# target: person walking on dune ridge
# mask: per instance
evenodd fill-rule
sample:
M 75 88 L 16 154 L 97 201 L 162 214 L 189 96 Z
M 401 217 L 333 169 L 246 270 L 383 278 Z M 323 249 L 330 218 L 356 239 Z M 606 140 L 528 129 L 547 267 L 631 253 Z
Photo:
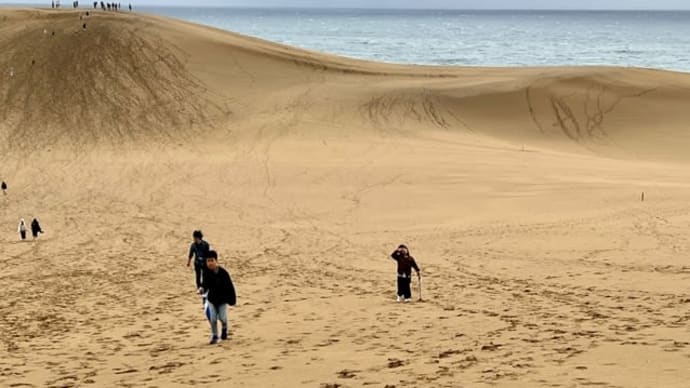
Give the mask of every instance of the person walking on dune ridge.
M 208 252 L 206 259 L 206 270 L 204 274 L 202 284 L 198 291 L 201 295 L 206 294 L 209 311 L 208 317 L 211 327 L 211 339 L 210 344 L 214 344 L 218 343 L 219 339 L 224 340 L 228 339 L 228 319 L 227 314 L 228 306 L 232 306 L 236 305 L 236 292 L 230 276 L 228 272 L 218 264 L 218 253 L 212 250 Z M 221 320 L 222 328 L 220 338 L 218 334 L 217 321 Z
M 197 289 L 201 286 L 203 272 L 206 268 L 206 258 L 211 248 L 210 247 L 209 243 L 203 240 L 203 233 L 199 230 L 195 230 L 193 233 L 194 242 L 190 246 L 187 264 L 187 267 L 189 267 L 193 257 L 194 259 L 194 268 Z
M 22 217 L 18 225 L 18 231 L 20 235 L 20 239 L 23 240 L 27 239 L 26 238 L 26 233 L 27 229 L 25 221 Z
M 397 300 L 399 303 L 402 299 L 406 303 L 411 301 L 411 280 L 412 268 L 416 271 L 417 275 L 421 283 L 421 272 L 414 258 L 409 253 L 407 246 L 402 244 L 390 255 L 397 263 Z
M 6 195 L 8 187 L 5 181 L 2 181 L 0 187 L 4 195 Z

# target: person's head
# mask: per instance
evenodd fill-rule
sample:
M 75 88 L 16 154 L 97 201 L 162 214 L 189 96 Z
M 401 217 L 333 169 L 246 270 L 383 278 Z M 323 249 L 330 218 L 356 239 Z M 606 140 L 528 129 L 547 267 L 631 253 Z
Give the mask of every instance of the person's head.
M 402 244 L 400 244 L 397 249 L 399 251 L 403 254 L 405 255 L 409 255 L 409 250 L 406 245 Z
M 210 250 L 207 255 L 206 258 L 206 264 L 207 268 L 213 271 L 215 271 L 218 266 L 218 256 L 216 251 L 212 250 Z
M 193 232 L 193 236 L 194 242 L 199 243 L 202 241 L 203 237 L 201 230 L 196 230 Z

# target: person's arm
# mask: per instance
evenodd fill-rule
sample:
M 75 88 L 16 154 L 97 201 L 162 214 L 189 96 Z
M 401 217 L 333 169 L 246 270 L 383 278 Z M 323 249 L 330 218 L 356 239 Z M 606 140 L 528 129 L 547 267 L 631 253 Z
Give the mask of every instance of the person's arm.
M 225 288 L 228 294 L 227 297 L 228 298 L 227 303 L 231 306 L 235 306 L 236 304 L 236 294 L 235 290 L 234 285 L 228 272 L 226 271 L 225 270 L 224 276 Z
M 421 276 L 421 271 L 416 262 L 414 259 L 414 258 L 411 257 L 411 264 L 412 268 L 416 271 L 418 276 Z
M 390 256 L 393 259 L 397 261 L 399 260 L 401 253 L 400 251 L 396 249 Z
M 190 266 L 191 261 L 194 255 L 194 247 L 193 243 L 190 247 L 188 259 L 187 266 Z

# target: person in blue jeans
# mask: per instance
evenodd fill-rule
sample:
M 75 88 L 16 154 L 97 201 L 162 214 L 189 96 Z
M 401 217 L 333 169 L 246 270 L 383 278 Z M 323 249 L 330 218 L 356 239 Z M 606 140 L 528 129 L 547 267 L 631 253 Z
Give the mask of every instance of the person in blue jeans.
M 206 268 L 206 257 L 210 249 L 209 243 L 203 240 L 203 235 L 201 230 L 195 230 L 193 233 L 194 242 L 190 246 L 187 266 L 189 267 L 192 260 L 194 257 L 194 265 L 196 284 L 197 288 L 201 287 L 202 278 L 203 272 Z
M 200 294 L 206 294 L 207 301 L 209 306 L 209 313 L 208 317 L 211 325 L 211 339 L 210 344 L 216 344 L 219 340 L 217 322 L 220 319 L 222 326 L 220 339 L 225 340 L 228 338 L 228 319 L 227 314 L 228 306 L 234 306 L 236 303 L 236 294 L 234 286 L 230 276 L 228 272 L 218 264 L 218 257 L 217 252 L 211 250 L 206 257 L 206 269 L 203 275 L 202 285 L 198 290 Z

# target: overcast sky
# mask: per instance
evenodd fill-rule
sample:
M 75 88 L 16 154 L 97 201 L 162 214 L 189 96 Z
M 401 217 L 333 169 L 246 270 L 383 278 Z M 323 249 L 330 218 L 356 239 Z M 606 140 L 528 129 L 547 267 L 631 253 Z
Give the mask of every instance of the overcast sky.
M 133 5 L 166 5 L 171 6 L 188 5 L 235 6 L 270 7 L 332 7 L 355 8 L 431 8 L 506 9 L 678 9 L 690 10 L 690 0 L 186 0 L 132 0 Z M 36 4 L 38 0 L 0 0 L 0 4 L 15 3 L 23 3 Z M 64 5 L 71 4 L 70 0 L 61 0 Z M 90 0 L 82 0 L 82 4 L 88 4 Z M 119 0 L 122 4 L 130 2 Z

